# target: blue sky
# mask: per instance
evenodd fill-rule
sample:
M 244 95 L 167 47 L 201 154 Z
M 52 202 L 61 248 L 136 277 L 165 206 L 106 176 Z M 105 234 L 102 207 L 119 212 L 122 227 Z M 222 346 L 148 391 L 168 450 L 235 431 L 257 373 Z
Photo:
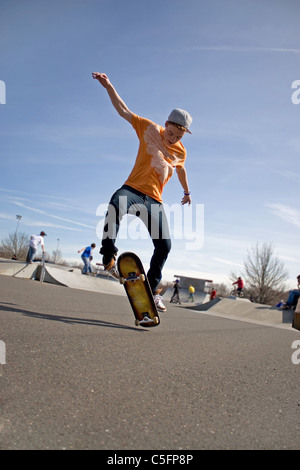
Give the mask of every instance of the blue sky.
M 124 183 L 134 163 L 138 142 L 134 131 L 128 123 L 120 118 L 112 107 L 105 91 L 90 75 L 95 71 L 107 73 L 119 93 L 132 111 L 163 125 L 173 107 L 187 109 L 193 117 L 192 134 L 182 138 L 188 154 L 186 165 L 194 204 L 184 212 L 183 221 L 195 224 L 196 207 L 204 207 L 204 244 L 196 250 L 187 250 L 187 239 L 174 239 L 172 251 L 165 267 L 164 278 L 171 279 L 175 273 L 226 282 L 230 271 L 240 272 L 248 250 L 258 242 L 272 242 L 277 256 L 284 262 L 293 286 L 300 271 L 300 209 L 299 205 L 300 105 L 292 103 L 292 83 L 300 78 L 300 2 L 296 0 L 184 0 L 59 0 L 1 0 L 0 15 L 0 78 L 6 87 L 6 102 L 0 105 L 0 240 L 16 230 L 16 214 L 23 215 L 18 230 L 30 234 L 46 230 L 46 249 L 51 254 L 58 244 L 65 259 L 80 259 L 77 250 L 93 242 L 97 244 L 94 261 L 100 262 L 98 234 L 102 218 L 96 211 L 108 202 L 112 193 Z M 151 240 L 123 236 L 118 245 L 120 251 L 136 250 L 147 267 L 152 251 Z M 181 203 L 182 191 L 175 174 L 166 187 L 163 196 L 166 207 Z

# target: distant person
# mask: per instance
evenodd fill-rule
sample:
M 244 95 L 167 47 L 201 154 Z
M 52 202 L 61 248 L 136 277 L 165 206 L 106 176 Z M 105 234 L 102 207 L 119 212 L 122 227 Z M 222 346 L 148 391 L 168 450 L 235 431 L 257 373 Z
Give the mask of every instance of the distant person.
M 85 247 L 80 250 L 78 250 L 78 254 L 79 253 L 83 252 L 81 256 L 81 258 L 84 264 L 82 271 L 82 274 L 93 273 L 93 271 L 91 265 L 90 258 L 92 258 L 91 254 L 93 249 L 97 246 L 95 245 L 97 244 L 93 243 L 89 246 Z
M 210 295 L 210 300 L 214 300 L 216 297 L 217 293 L 215 289 L 216 288 L 213 288 Z
M 300 295 L 300 275 L 298 275 L 297 278 L 297 289 L 293 290 L 290 291 L 289 294 L 287 302 L 284 304 L 283 308 L 286 309 L 290 309 L 296 307 L 298 299 L 299 299 Z
M 191 300 L 189 301 L 194 302 L 194 298 L 195 288 L 191 285 L 189 285 L 189 294 L 188 301 Z
M 32 235 L 29 242 L 29 248 L 26 261 L 27 263 L 32 264 L 39 244 L 41 246 L 43 254 L 44 255 L 45 255 L 44 246 L 44 237 L 47 236 L 45 232 L 41 230 L 40 235 Z
M 179 282 L 178 278 L 174 283 L 173 289 L 173 293 L 171 299 L 170 298 L 170 303 L 177 303 L 181 304 L 179 293 L 179 289 L 181 288 Z
M 239 296 L 244 287 L 244 282 L 241 277 L 238 277 L 237 281 L 232 284 L 233 285 L 237 284 L 237 293 Z

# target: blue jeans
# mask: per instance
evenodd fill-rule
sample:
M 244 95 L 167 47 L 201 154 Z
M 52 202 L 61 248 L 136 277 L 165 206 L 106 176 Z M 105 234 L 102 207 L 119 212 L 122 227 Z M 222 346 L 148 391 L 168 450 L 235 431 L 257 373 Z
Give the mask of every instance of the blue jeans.
M 29 247 L 28 253 L 27 255 L 26 262 L 30 262 L 34 260 L 33 259 L 37 250 L 34 248 L 30 246 Z
M 298 290 L 293 290 L 289 292 L 289 296 L 287 301 L 287 305 L 292 306 L 296 305 L 299 297 L 300 297 L 300 291 Z
M 110 201 L 104 224 L 102 244 L 100 252 L 103 256 L 103 264 L 107 264 L 118 251 L 115 243 L 119 230 L 122 217 L 127 214 L 131 214 L 141 219 L 145 225 L 151 237 L 154 247 L 154 251 L 150 263 L 150 267 L 147 275 L 151 289 L 155 292 L 162 277 L 162 270 L 171 248 L 171 244 L 168 223 L 164 210 L 163 205 L 156 200 L 124 184 L 121 188 L 114 193 Z
M 86 274 L 88 272 L 92 273 L 93 272 L 91 266 L 89 258 L 82 256 L 81 257 L 81 258 L 84 264 L 84 266 L 82 270 L 82 274 Z

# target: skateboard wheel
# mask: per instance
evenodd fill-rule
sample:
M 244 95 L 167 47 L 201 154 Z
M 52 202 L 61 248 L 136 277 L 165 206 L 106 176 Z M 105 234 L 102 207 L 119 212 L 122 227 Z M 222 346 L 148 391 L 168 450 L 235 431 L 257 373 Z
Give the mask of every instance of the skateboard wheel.
M 145 275 L 144 274 L 140 274 L 139 279 L 144 282 L 145 280 Z
M 135 325 L 138 326 L 139 326 L 140 322 L 139 324 L 139 320 L 135 320 Z
M 120 284 L 124 284 L 125 282 L 124 278 L 122 277 L 120 277 L 119 280 Z

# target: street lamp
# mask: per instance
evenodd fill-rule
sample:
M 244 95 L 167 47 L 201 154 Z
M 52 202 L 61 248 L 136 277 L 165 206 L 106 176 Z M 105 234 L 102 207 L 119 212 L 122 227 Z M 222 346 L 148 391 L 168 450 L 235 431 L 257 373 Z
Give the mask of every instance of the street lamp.
M 22 217 L 21 215 L 16 215 L 17 223 L 16 231 L 15 232 L 14 237 L 14 241 L 13 245 L 14 245 L 13 247 L 14 251 L 13 255 L 16 256 L 17 254 L 18 243 L 17 242 L 17 234 L 19 223 Z
M 16 215 L 16 219 L 18 220 L 15 234 L 17 235 L 17 234 L 19 223 L 22 217 L 21 215 Z

